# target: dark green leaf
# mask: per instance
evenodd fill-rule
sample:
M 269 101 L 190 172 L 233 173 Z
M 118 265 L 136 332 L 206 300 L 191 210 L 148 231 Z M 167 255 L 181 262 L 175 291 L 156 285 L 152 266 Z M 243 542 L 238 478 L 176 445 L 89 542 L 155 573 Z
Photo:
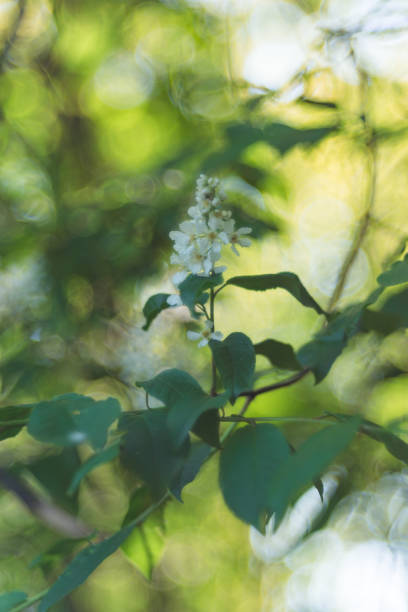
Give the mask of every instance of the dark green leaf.
M 205 412 L 199 416 L 191 430 L 194 434 L 213 447 L 220 448 L 219 430 L 220 426 L 218 409 L 214 409 Z
M 23 603 L 27 598 L 27 594 L 21 591 L 14 590 L 0 595 L 0 612 L 9 612 L 18 605 Z
M 272 365 L 281 369 L 292 370 L 300 370 L 301 366 L 297 360 L 293 349 L 291 345 L 271 339 L 268 339 L 254 345 L 255 353 L 258 355 L 262 355 L 269 359 Z
M 305 306 L 312 308 L 319 314 L 324 314 L 323 310 L 308 292 L 296 274 L 289 272 L 280 272 L 282 273 L 247 276 L 239 276 L 233 277 L 226 281 L 226 285 L 231 285 L 236 286 L 250 290 L 259 291 L 263 291 L 271 289 L 281 288 L 287 291 L 301 303 Z
M 61 560 L 73 554 L 74 550 L 80 546 L 86 540 L 82 539 L 74 539 L 70 538 L 68 539 L 64 539 L 57 542 L 50 547 L 45 551 L 36 556 L 30 563 L 28 567 L 30 568 L 40 567 L 47 572 L 54 566 L 61 563 Z
M 141 485 L 134 491 L 129 500 L 129 504 L 127 513 L 122 523 L 122 527 L 126 526 L 140 515 L 151 505 L 153 500 L 151 495 L 150 490 L 146 485 Z
M 270 482 L 274 473 L 290 455 L 290 448 L 281 431 L 271 424 L 259 424 L 247 426 L 235 432 L 228 440 L 220 457 L 220 485 L 226 504 L 240 519 L 263 531 L 267 519 L 272 511 L 269 501 Z
M 197 381 L 186 372 L 176 369 L 170 369 L 162 372 L 151 380 L 137 383 L 149 393 L 164 403 L 168 409 L 167 424 L 173 439 L 173 443 L 176 448 L 182 445 L 187 435 L 201 414 L 207 411 L 221 408 L 228 402 L 225 394 L 214 397 L 207 395 L 202 389 Z
M 170 488 L 171 493 L 181 502 L 182 502 L 181 494 L 184 487 L 188 484 L 193 481 L 204 463 L 210 455 L 213 449 L 208 444 L 201 442 L 194 442 L 191 446 L 189 454 L 185 461 L 182 469 L 175 478 Z
M 255 367 L 255 353 L 253 345 L 250 339 L 244 334 L 240 332 L 231 333 L 224 341 L 211 340 L 209 344 L 212 351 L 217 369 L 220 374 L 223 385 L 229 395 L 232 405 L 242 391 L 246 391 L 252 389 Z
M 325 378 L 334 362 L 346 346 L 349 339 L 359 331 L 359 325 L 363 310 L 364 303 L 350 307 L 340 314 L 331 319 L 328 325 L 315 335 L 313 340 L 302 347 L 297 354 L 297 359 L 303 367 L 311 369 L 315 375 L 316 383 L 318 383 Z
M 72 393 L 59 396 L 49 401 L 41 402 L 35 405 L 31 414 L 28 425 L 28 431 L 35 438 L 43 442 L 50 443 L 61 446 L 70 446 L 85 442 L 89 443 L 96 449 L 102 448 L 106 443 L 108 428 L 120 416 L 120 406 L 117 400 L 113 398 L 99 401 L 95 401 L 90 397 Z
M 379 285 L 386 287 L 408 282 L 408 255 L 407 253 L 402 261 L 394 262 L 390 268 L 390 269 L 378 276 L 377 281 Z
M 81 463 L 76 448 L 68 447 L 57 455 L 51 455 L 40 459 L 26 466 L 29 470 L 58 504 L 68 511 L 75 514 L 77 511 L 77 495 L 71 496 L 67 495 L 67 490 L 72 479 L 77 470 L 81 468 Z
M 18 424 L 7 424 L 11 421 L 20 421 L 28 420 L 32 409 L 32 405 L 21 405 L 17 406 L 9 406 L 0 408 L 0 441 L 17 435 L 25 425 L 24 423 Z
M 271 122 L 261 127 L 255 126 L 248 123 L 235 123 L 228 126 L 226 130 L 226 143 L 223 149 L 211 155 L 204 164 L 203 171 L 210 171 L 228 165 L 237 161 L 246 148 L 254 143 L 262 141 L 266 142 L 278 150 L 281 154 L 285 153 L 296 145 L 312 145 L 318 142 L 332 132 L 337 129 L 335 126 L 326 128 L 304 129 L 297 129 L 281 123 L 275 122 Z
M 162 311 L 170 307 L 167 302 L 167 298 L 171 295 L 167 293 L 159 293 L 150 297 L 146 302 L 143 308 L 143 313 L 145 317 L 146 321 L 142 329 L 147 331 L 153 321 L 160 313 Z
M 151 514 L 145 522 L 133 531 L 121 546 L 121 549 L 128 558 L 149 581 L 152 577 L 152 574 L 163 553 L 165 543 L 164 524 L 162 513 L 162 508 L 158 508 L 155 512 Z
M 408 444 L 406 443 L 390 431 L 368 420 L 363 420 L 360 426 L 360 431 L 373 439 L 382 443 L 393 456 L 407 464 L 408 464 Z
M 119 442 L 116 443 L 97 453 L 88 458 L 75 473 L 72 479 L 67 492 L 68 495 L 72 495 L 77 489 L 82 479 L 95 468 L 116 458 L 119 453 Z
M 278 466 L 268 481 L 268 504 L 271 514 L 275 512 L 275 528 L 278 526 L 284 515 L 289 503 L 304 486 L 313 483 L 335 458 L 340 453 L 349 445 L 361 423 L 361 418 L 353 417 L 346 423 L 332 425 L 314 434 L 301 445 L 296 452 L 288 456 L 286 460 Z
M 156 409 L 123 414 L 118 427 L 125 431 L 122 441 L 121 454 L 121 460 L 125 466 L 131 470 L 146 483 L 151 491 L 153 498 L 160 498 L 167 490 L 174 478 L 181 469 L 189 449 L 189 439 L 185 436 L 178 450 L 174 449 L 173 441 L 167 426 L 168 409 Z
M 83 549 L 79 553 L 67 567 L 43 598 L 39 606 L 38 612 L 45 612 L 52 606 L 60 601 L 83 583 L 96 568 L 108 557 L 116 551 L 129 536 L 135 525 L 131 523 L 110 537 L 96 544 L 93 544 Z
M 180 297 L 184 305 L 188 307 L 193 316 L 197 316 L 195 312 L 194 308 L 197 303 L 203 303 L 203 298 L 205 302 L 204 292 L 223 283 L 223 279 L 222 274 L 216 274 L 213 276 L 207 277 L 190 274 L 179 286 Z

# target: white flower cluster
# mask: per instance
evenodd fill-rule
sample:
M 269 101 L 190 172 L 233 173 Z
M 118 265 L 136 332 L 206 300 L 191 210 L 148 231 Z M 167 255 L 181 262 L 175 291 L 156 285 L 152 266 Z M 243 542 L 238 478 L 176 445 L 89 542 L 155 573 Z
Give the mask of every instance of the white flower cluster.
M 243 227 L 235 230 L 235 222 L 231 217 L 231 212 L 222 208 L 222 203 L 226 200 L 219 179 L 208 177 L 202 174 L 198 179 L 195 196 L 196 204 L 188 209 L 190 219 L 181 223 L 178 230 L 169 232 L 170 237 L 174 242 L 174 252 L 169 262 L 181 266 L 181 270 L 173 278 L 174 285 L 178 285 L 191 273 L 202 276 L 207 276 L 224 271 L 225 267 L 215 265 L 221 256 L 222 245 L 230 245 L 235 254 L 239 255 L 237 245 L 246 247 L 251 244 L 250 240 L 245 236 L 251 232 L 251 228 Z

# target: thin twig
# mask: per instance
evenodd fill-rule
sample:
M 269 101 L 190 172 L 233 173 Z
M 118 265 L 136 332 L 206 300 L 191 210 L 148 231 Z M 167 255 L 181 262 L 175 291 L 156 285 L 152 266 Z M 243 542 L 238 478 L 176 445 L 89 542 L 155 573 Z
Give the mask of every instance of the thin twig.
M 248 391 L 241 392 L 239 396 L 244 396 L 252 398 L 252 399 L 259 395 L 267 392 L 272 391 L 289 386 L 294 384 L 308 374 L 311 371 L 307 368 L 306 368 L 291 377 L 273 384 L 262 387 Z

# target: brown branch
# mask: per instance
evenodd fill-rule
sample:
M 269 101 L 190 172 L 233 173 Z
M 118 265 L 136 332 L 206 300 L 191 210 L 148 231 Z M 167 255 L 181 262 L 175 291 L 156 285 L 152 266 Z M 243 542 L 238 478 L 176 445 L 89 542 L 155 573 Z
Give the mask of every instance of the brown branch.
M 29 487 L 13 474 L 4 468 L 0 468 L 0 485 L 15 494 L 31 513 L 43 522 L 48 527 L 60 533 L 64 536 L 77 539 L 87 537 L 91 534 L 91 530 L 80 520 L 69 514 L 57 506 L 41 498 Z
M 244 396 L 253 399 L 257 396 L 264 393 L 286 387 L 290 386 L 300 380 L 311 371 L 307 368 L 288 378 L 283 380 L 276 383 L 248 391 L 240 392 L 240 397 Z

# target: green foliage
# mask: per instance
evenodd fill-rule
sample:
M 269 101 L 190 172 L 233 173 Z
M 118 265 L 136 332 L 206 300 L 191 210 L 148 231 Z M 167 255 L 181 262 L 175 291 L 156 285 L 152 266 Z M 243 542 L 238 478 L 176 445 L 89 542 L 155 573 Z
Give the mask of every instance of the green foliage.
M 25 423 L 31 412 L 32 407 L 29 405 L 21 405 L 19 406 L 8 406 L 0 408 L 0 441 L 13 437 L 18 434 L 25 425 Z
M 143 327 L 143 330 L 147 331 L 155 318 L 164 310 L 170 307 L 167 302 L 167 298 L 171 295 L 166 293 L 159 293 L 150 297 L 145 304 L 143 308 L 143 313 L 145 317 L 146 321 Z
M 39 606 L 38 612 L 45 612 L 68 595 L 75 589 L 81 585 L 88 577 L 103 561 L 117 550 L 129 536 L 134 528 L 134 524 L 132 523 L 117 532 L 112 536 L 95 544 L 92 544 L 83 549 L 79 553 L 58 578 L 42 600 Z
M 198 303 L 204 304 L 208 298 L 208 296 L 205 292 L 223 283 L 223 279 L 222 274 L 215 274 L 210 277 L 204 277 L 191 274 L 179 285 L 180 297 L 184 305 L 188 307 L 193 317 L 197 317 L 197 314 L 195 310 L 195 305 Z
M 144 481 L 148 486 L 154 499 L 159 499 L 167 490 L 182 467 L 190 446 L 189 439 L 185 436 L 181 445 L 176 448 L 172 437 L 167 427 L 168 409 L 155 409 L 141 412 L 123 414 L 119 423 L 119 429 L 124 431 L 120 457 L 124 465 Z
M 312 129 L 298 129 L 282 123 L 272 122 L 261 127 L 253 125 L 249 123 L 235 123 L 227 126 L 225 132 L 225 138 L 226 144 L 221 150 L 213 154 L 204 162 L 203 169 L 210 172 L 221 167 L 227 166 L 236 161 L 249 146 L 257 142 L 266 142 L 278 150 L 282 155 L 297 145 L 309 146 L 317 143 L 324 138 L 337 129 L 336 126 Z
M 317 479 L 328 466 L 349 444 L 358 430 L 362 419 L 354 417 L 347 422 L 336 425 L 332 425 L 314 434 L 303 443 L 295 452 L 291 454 L 277 467 L 268 483 L 268 492 L 267 496 L 270 513 L 274 513 L 275 521 L 275 528 L 277 528 L 284 515 L 288 505 L 301 488 Z
M 23 603 L 27 598 L 27 594 L 21 591 L 14 590 L 0 595 L 0 612 L 9 612 L 16 606 Z
M 96 401 L 89 397 L 71 393 L 56 397 L 49 401 L 41 402 L 34 406 L 28 422 L 28 431 L 33 437 L 42 442 L 55 444 L 61 446 L 68 446 L 86 442 L 90 443 L 96 450 L 101 448 L 106 444 L 108 429 L 120 414 L 120 406 L 117 400 L 111 397 L 105 400 Z
M 242 391 L 246 391 L 251 389 L 253 384 L 255 367 L 255 352 L 251 340 L 244 334 L 240 332 L 233 332 L 225 340 L 221 341 L 214 340 L 210 341 L 210 345 L 216 366 L 220 374 L 222 383 L 229 395 L 230 402 L 233 404 Z
M 119 453 L 119 442 L 117 442 L 95 454 L 88 458 L 75 473 L 67 490 L 68 495 L 72 495 L 77 489 L 82 479 L 94 469 L 99 466 L 111 461 L 117 457 Z
M 228 402 L 225 394 L 214 397 L 207 395 L 196 380 L 187 373 L 177 369 L 170 369 L 161 373 L 151 380 L 137 383 L 141 386 L 150 394 L 163 402 L 168 409 L 166 424 L 172 437 L 173 446 L 178 449 L 184 442 L 188 433 L 202 414 L 208 411 L 221 408 Z
M 146 579 L 150 580 L 154 569 L 162 556 L 165 544 L 165 535 L 163 513 L 162 508 L 158 508 L 155 512 L 150 515 L 142 525 L 132 531 L 128 537 L 121 545 L 121 549 L 129 560 L 133 563 Z
M 297 359 L 294 351 L 291 345 L 271 339 L 267 339 L 254 345 L 255 354 L 264 356 L 269 360 L 272 365 L 281 369 L 294 370 L 298 370 L 302 368 Z
M 181 470 L 173 480 L 170 491 L 181 503 L 182 501 L 181 493 L 184 487 L 194 480 L 205 461 L 209 458 L 213 450 L 210 445 L 200 441 L 192 443 L 187 457 Z
M 263 531 L 267 520 L 273 512 L 269 497 L 270 484 L 274 473 L 290 454 L 289 446 L 280 430 L 271 424 L 259 424 L 255 426 L 250 425 L 236 431 L 227 441 L 220 458 L 219 484 L 225 500 L 229 508 L 242 520 Z
M 377 277 L 377 281 L 380 286 L 386 287 L 393 286 L 399 284 L 408 282 L 408 253 L 402 261 L 398 261 L 393 263 L 390 268 Z
M 231 285 L 254 291 L 263 291 L 271 289 L 281 288 L 287 291 L 303 305 L 313 309 L 319 314 L 325 314 L 322 309 L 308 292 L 305 288 L 296 274 L 289 272 L 280 272 L 282 273 L 257 275 L 251 276 L 239 276 L 233 277 L 227 280 L 226 285 Z

